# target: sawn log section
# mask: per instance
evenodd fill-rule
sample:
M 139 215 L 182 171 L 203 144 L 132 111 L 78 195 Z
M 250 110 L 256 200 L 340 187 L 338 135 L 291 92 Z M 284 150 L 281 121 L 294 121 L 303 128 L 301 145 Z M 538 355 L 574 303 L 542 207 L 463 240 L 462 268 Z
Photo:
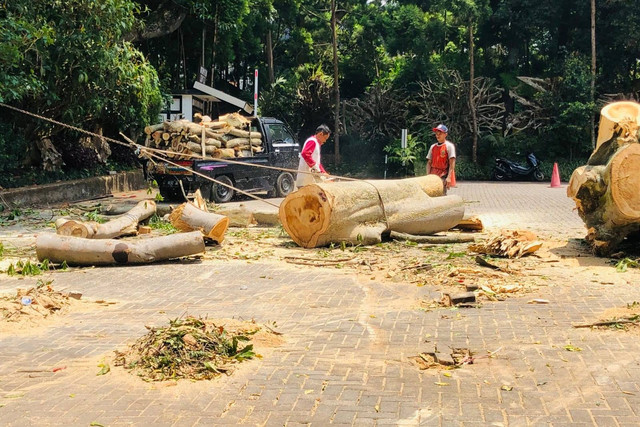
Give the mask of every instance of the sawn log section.
M 280 206 L 279 217 L 286 231 L 297 244 L 306 248 L 313 248 L 341 242 L 352 244 L 375 244 L 381 242 L 383 234 L 395 231 L 418 235 L 426 235 L 450 229 L 461 221 L 464 215 L 463 199 L 458 196 L 443 196 L 443 185 L 441 179 L 433 174 L 419 177 L 397 180 L 376 180 L 320 183 L 306 186 L 287 196 Z

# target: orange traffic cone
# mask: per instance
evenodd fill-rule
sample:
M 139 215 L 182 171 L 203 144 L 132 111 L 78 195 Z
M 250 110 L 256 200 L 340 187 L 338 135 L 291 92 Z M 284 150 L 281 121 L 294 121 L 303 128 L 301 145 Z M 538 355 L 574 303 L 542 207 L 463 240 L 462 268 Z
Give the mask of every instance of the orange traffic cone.
M 456 187 L 456 183 L 455 170 L 453 170 L 452 173 L 450 187 Z
M 558 166 L 557 162 L 555 163 L 554 163 L 552 175 L 551 179 L 551 183 L 550 187 L 552 188 L 556 188 L 561 187 L 561 183 L 560 178 Z

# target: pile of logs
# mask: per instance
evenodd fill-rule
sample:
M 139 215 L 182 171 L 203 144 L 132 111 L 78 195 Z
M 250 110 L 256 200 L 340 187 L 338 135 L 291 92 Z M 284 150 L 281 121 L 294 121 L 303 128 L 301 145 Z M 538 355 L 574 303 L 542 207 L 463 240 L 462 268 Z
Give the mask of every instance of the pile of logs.
M 572 174 L 566 194 L 575 201 L 578 212 L 588 228 L 587 240 L 596 254 L 607 256 L 613 253 L 625 239 L 637 242 L 640 238 L 640 146 L 638 136 L 638 130 L 640 126 L 640 104 L 628 101 L 610 103 L 602 109 L 598 136 L 596 147 L 586 165 L 577 168 Z
M 184 205 L 175 216 L 181 225 L 180 230 L 185 232 L 165 236 L 149 237 L 135 241 L 116 239 L 120 237 L 139 234 L 141 228 L 139 224 L 156 213 L 156 203 L 151 200 L 143 200 L 125 214 L 106 223 L 87 222 L 77 221 L 61 218 L 56 221 L 56 234 L 45 232 L 39 233 L 36 239 L 36 253 L 40 261 L 48 260 L 55 263 L 66 263 L 70 265 L 88 265 L 137 264 L 154 262 L 198 254 L 205 251 L 205 238 L 221 243 L 229 222 L 228 218 L 201 210 L 203 203 L 206 210 L 206 205 L 200 196 L 200 205 L 189 204 L 190 211 L 185 212 Z
M 218 158 L 251 157 L 253 154 L 263 152 L 261 132 L 250 130 L 251 119 L 244 117 L 237 113 L 221 115 L 217 120 L 213 121 L 207 116 L 194 115 L 201 120 L 198 124 L 187 120 L 168 121 L 145 127 L 147 138 L 145 145 L 167 151 L 166 156 L 175 160 L 190 159 L 195 155 L 204 158 Z

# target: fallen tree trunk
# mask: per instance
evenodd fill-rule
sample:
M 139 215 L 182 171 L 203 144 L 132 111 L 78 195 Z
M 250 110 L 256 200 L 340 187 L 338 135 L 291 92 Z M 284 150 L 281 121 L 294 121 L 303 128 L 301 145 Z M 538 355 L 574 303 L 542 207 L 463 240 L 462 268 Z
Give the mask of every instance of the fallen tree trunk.
M 36 239 L 36 250 L 37 256 L 40 261 L 47 259 L 51 262 L 58 263 L 65 262 L 70 265 L 100 265 L 123 264 L 136 264 L 149 263 L 202 253 L 205 249 L 204 240 L 201 232 L 195 231 L 190 233 L 178 233 L 166 236 L 143 239 L 135 242 L 111 239 L 101 240 L 84 239 L 70 236 L 62 236 L 50 233 L 40 233 Z
M 587 240 L 596 254 L 605 256 L 610 254 L 627 238 L 636 238 L 640 231 L 640 156 L 640 147 L 637 134 L 640 117 L 640 104 L 625 102 L 618 108 L 613 108 L 617 103 L 611 104 L 602 110 L 607 110 L 606 126 L 600 129 L 598 144 L 587 164 L 576 169 L 572 174 L 566 194 L 575 201 L 577 210 L 588 229 Z M 629 111 L 635 111 L 636 116 L 628 117 Z M 600 140 L 611 133 L 610 139 L 604 141 Z M 638 108 L 633 109 L 629 104 L 635 104 Z M 619 112 L 621 116 L 615 116 L 614 112 Z
M 94 239 L 108 239 L 128 235 L 135 235 L 137 232 L 137 227 L 139 222 L 153 215 L 156 211 L 156 205 L 154 201 L 150 200 L 146 200 L 140 202 L 125 214 L 106 223 L 102 224 L 94 222 L 84 222 L 60 219 L 56 221 L 56 233 L 63 236 L 70 236 Z
M 420 235 L 425 235 L 447 230 L 457 224 L 464 216 L 464 207 L 462 199 L 458 196 L 429 197 L 443 195 L 443 183 L 436 175 L 418 177 L 400 180 L 358 181 L 312 184 L 288 195 L 282 203 L 279 210 L 279 217 L 286 231 L 298 245 L 308 248 L 323 246 L 333 243 L 372 244 L 381 242 L 382 234 L 394 231 Z
M 207 212 L 190 203 L 184 203 L 172 211 L 173 212 L 169 215 L 169 219 L 172 225 L 181 231 L 190 231 L 197 230 L 201 231 L 204 236 L 220 244 L 224 240 L 224 236 L 229 226 L 229 219 L 225 216 Z

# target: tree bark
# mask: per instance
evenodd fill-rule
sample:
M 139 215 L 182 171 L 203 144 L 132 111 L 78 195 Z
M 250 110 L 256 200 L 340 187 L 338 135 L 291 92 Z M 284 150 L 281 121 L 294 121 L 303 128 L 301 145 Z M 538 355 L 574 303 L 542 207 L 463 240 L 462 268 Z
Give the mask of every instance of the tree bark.
M 225 234 L 229 226 L 229 218 L 225 216 L 207 212 L 190 203 L 183 203 L 171 212 L 169 218 L 172 225 L 181 231 L 186 232 L 197 230 L 201 231 L 203 235 L 219 244 L 223 242 Z
M 153 215 L 156 211 L 156 205 L 154 201 L 150 200 L 146 200 L 140 202 L 127 213 L 106 223 L 102 224 L 94 222 L 83 222 L 61 219 L 56 222 L 57 234 L 64 236 L 70 236 L 93 239 L 108 239 L 128 235 L 137 234 L 137 226 L 139 222 Z
M 596 0 L 591 0 L 591 68 L 590 97 L 591 102 L 595 104 L 595 92 L 596 70 Z M 596 149 L 595 126 L 595 116 L 593 110 L 591 113 L 591 131 L 592 147 Z
M 337 0 L 331 0 L 331 18 L 332 40 L 334 79 L 334 157 L 336 165 L 341 163 L 339 139 L 340 129 L 340 102 L 339 79 L 338 63 L 337 42 L 337 19 L 336 14 Z
M 138 264 L 154 262 L 202 253 L 205 249 L 204 240 L 201 232 L 196 231 L 189 233 L 178 233 L 166 236 L 143 239 L 133 242 L 112 239 L 102 240 L 95 240 L 85 239 L 69 236 L 61 236 L 50 233 L 40 233 L 36 239 L 36 250 L 37 256 L 40 261 L 47 259 L 51 262 L 58 263 L 65 262 L 70 265 L 100 265 L 123 264 Z
M 635 236 L 640 230 L 640 176 L 637 172 L 640 168 L 640 146 L 637 133 L 640 120 L 640 104 L 621 102 L 608 105 L 601 111 L 601 124 L 598 137 L 597 147 L 592 154 L 587 165 L 577 168 L 572 174 L 566 194 L 574 200 L 579 214 L 588 228 L 587 240 L 596 254 L 607 256 L 614 251 L 625 238 Z M 610 140 L 603 139 L 612 133 Z M 635 115 L 630 115 L 635 109 Z
M 273 51 L 272 32 L 270 27 L 267 31 L 266 40 L 266 48 L 265 46 L 267 58 L 268 72 L 269 82 L 272 86 L 275 82 L 274 63 L 273 55 Z
M 345 242 L 351 244 L 375 244 L 381 242 L 383 234 L 393 231 L 419 235 L 425 235 L 447 230 L 456 225 L 464 216 L 464 207 L 462 199 L 458 196 L 435 197 L 443 194 L 442 180 L 433 175 L 399 180 L 379 180 L 313 184 L 288 195 L 282 203 L 279 210 L 279 217 L 286 231 L 299 246 L 310 248 Z
M 474 164 L 477 164 L 477 153 L 478 133 L 477 116 L 474 98 L 474 82 L 475 78 L 474 55 L 473 25 L 473 21 L 469 17 L 469 56 L 470 72 L 469 95 L 469 104 L 472 120 L 472 160 Z

